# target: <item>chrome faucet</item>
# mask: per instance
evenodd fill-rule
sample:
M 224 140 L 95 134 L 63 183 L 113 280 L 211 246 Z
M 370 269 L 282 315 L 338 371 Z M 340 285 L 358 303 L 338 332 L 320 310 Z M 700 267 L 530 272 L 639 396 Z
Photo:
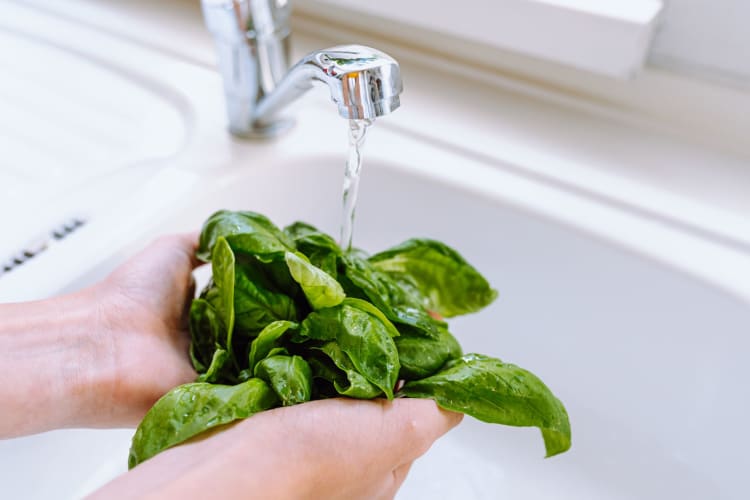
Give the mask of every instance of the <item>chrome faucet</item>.
M 345 45 L 312 52 L 289 69 L 289 18 L 291 7 L 287 0 L 202 0 L 202 8 L 207 26 L 215 39 L 220 70 L 223 78 L 230 132 L 238 137 L 269 137 L 279 134 L 291 125 L 291 120 L 279 117 L 278 113 L 287 105 L 310 89 L 316 80 L 327 84 L 333 101 L 337 104 L 340 116 L 347 119 L 372 119 L 389 113 L 399 107 L 402 85 L 399 64 L 385 53 L 361 45 Z

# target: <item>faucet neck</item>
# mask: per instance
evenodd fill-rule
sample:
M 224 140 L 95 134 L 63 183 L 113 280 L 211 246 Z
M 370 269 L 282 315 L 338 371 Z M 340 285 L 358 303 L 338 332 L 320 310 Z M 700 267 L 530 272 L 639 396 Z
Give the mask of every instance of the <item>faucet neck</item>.
M 219 69 L 222 76 L 230 130 L 232 134 L 243 137 L 276 135 L 292 123 L 288 120 L 277 120 L 262 124 L 255 120 L 256 109 L 259 102 L 274 90 L 289 68 L 290 36 L 289 18 L 292 5 L 286 0 L 202 0 L 202 8 L 206 24 L 215 39 Z

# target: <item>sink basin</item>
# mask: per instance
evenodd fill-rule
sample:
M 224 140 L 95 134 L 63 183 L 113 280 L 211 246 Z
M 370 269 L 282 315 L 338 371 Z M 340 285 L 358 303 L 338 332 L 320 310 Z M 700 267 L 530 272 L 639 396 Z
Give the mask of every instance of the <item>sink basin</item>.
M 387 134 L 375 125 L 366 152 L 353 243 L 371 253 L 416 236 L 440 239 L 457 248 L 501 291 L 498 301 L 483 312 L 451 321 L 452 328 L 467 352 L 487 353 L 528 368 L 541 376 L 567 405 L 573 429 L 573 446 L 570 452 L 546 461 L 538 430 L 490 426 L 468 418 L 417 462 L 398 497 L 402 499 L 437 498 L 694 499 L 743 497 L 744 445 L 750 442 L 727 423 L 750 410 L 750 400 L 736 397 L 750 373 L 746 358 L 748 340 L 745 325 L 750 324 L 748 304 L 649 260 L 507 205 L 503 201 L 443 182 L 386 158 Z M 307 156 L 250 172 L 227 174 L 222 185 L 192 206 L 193 214 L 181 214 L 177 227 L 195 227 L 212 211 L 219 208 L 258 210 L 282 225 L 301 218 L 334 235 L 339 232 L 342 155 Z
M 695 237 L 522 174 L 467 149 L 457 149 L 400 127 L 397 113 L 378 121 L 368 134 L 353 244 L 373 253 L 415 235 L 439 239 L 457 248 L 501 292 L 498 301 L 481 313 L 452 321 L 450 326 L 467 352 L 483 352 L 520 365 L 538 374 L 567 405 L 573 430 L 573 447 L 568 453 L 546 460 L 538 430 L 490 426 L 467 418 L 416 463 L 398 498 L 537 499 L 745 499 L 748 437 L 732 424 L 750 411 L 745 381 L 750 379 L 747 326 L 750 322 L 750 281 L 730 278 L 750 275 L 747 257 Z M 123 147 L 116 158 L 66 158 L 80 169 L 80 184 L 90 187 L 59 198 L 82 203 L 91 221 L 69 238 L 0 279 L 0 301 L 30 300 L 77 289 L 101 278 L 156 233 L 195 230 L 217 208 L 258 210 L 282 226 L 299 218 L 338 235 L 347 126 L 321 92 L 299 104 L 297 127 L 274 143 L 240 143 L 225 134 L 221 81 L 215 71 L 74 23 L 8 3 L 0 4 L 0 40 L 15 43 L 25 51 L 92 72 L 92 81 L 107 80 L 141 101 L 123 110 L 136 120 L 140 108 L 166 119 L 156 133 L 173 139 L 155 142 L 155 149 Z M 66 430 L 0 442 L 2 497 L 39 499 L 78 498 L 125 470 L 131 430 Z M 33 17 L 36 32 L 45 34 L 45 42 L 6 29 L 5 8 Z M 71 180 L 65 174 L 57 181 L 32 169 L 56 167 L 40 160 L 28 169 L 52 190 Z M 102 127 L 118 127 L 151 144 L 125 123 L 114 123 L 109 112 L 91 119 Z M 2 228 L 6 230 L 20 214 L 3 205 Z M 38 195 L 53 216 L 64 203 Z M 138 163 L 146 158 L 162 158 L 154 163 Z M 54 37 L 58 50 L 46 45 Z M 90 180 L 101 173 L 107 181 Z M 31 197 L 18 201 L 33 206 Z M 110 93 L 96 87 L 100 97 Z
M 745 303 L 700 282 L 607 243 L 510 206 L 503 201 L 449 184 L 387 158 L 381 145 L 393 139 L 376 125 L 366 154 L 354 235 L 355 245 L 374 252 L 413 236 L 434 237 L 455 246 L 501 291 L 497 302 L 481 313 L 452 321 L 452 329 L 467 352 L 484 352 L 528 368 L 542 377 L 567 405 L 573 429 L 573 448 L 567 453 L 546 461 L 538 430 L 490 426 L 469 418 L 435 445 L 414 467 L 399 496 L 401 500 L 427 498 L 695 499 L 743 497 L 744 460 L 742 454 L 748 439 L 727 424 L 750 410 L 750 401 L 735 396 L 745 390 L 737 385 L 750 377 L 750 367 L 745 361 L 750 314 Z M 289 154 L 282 160 L 246 170 L 231 167 L 218 171 L 215 185 L 164 220 L 164 230 L 195 229 L 211 212 L 219 208 L 259 210 L 281 225 L 302 218 L 335 235 L 339 226 L 342 154 Z M 65 478 L 56 477 L 56 497 L 80 494 L 85 487 L 92 488 L 125 469 L 130 434 L 125 431 L 60 431 L 0 444 L 2 456 L 29 443 L 58 450 L 61 443 L 97 464 L 71 470 L 68 455 L 22 455 L 4 468 L 5 484 L 25 485 L 30 470 L 67 468 Z

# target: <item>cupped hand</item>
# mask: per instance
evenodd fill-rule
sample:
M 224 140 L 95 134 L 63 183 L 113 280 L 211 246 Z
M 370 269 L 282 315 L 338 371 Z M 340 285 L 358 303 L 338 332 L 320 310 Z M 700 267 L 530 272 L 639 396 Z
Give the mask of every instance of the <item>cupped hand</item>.
M 106 336 L 111 345 L 113 376 L 109 397 L 111 413 L 103 416 L 105 425 L 136 424 L 159 397 L 174 387 L 194 380 L 197 376 L 190 363 L 188 353 L 189 344 L 188 317 L 190 303 L 194 295 L 195 287 L 192 271 L 199 263 L 195 256 L 198 234 L 185 234 L 160 237 L 113 272 L 108 278 L 90 290 L 96 297 L 101 322 L 100 335 Z
M 345 399 L 328 399 L 262 412 L 250 418 L 166 451 L 143 463 L 95 493 L 94 498 L 154 497 L 159 498 L 206 498 L 321 499 L 336 500 L 392 498 L 404 480 L 413 461 L 426 452 L 434 441 L 460 422 L 462 415 L 439 409 L 432 400 L 407 399 L 366 401 Z

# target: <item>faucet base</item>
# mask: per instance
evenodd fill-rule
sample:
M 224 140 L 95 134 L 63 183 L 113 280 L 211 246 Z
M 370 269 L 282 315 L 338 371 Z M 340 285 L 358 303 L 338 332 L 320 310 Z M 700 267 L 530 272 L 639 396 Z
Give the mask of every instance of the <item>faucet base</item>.
M 295 125 L 295 120 L 291 118 L 283 118 L 268 124 L 259 123 L 255 123 L 252 127 L 234 128 L 230 125 L 229 132 L 234 136 L 241 139 L 248 139 L 252 140 L 261 139 L 267 139 L 280 136 L 289 131 Z

